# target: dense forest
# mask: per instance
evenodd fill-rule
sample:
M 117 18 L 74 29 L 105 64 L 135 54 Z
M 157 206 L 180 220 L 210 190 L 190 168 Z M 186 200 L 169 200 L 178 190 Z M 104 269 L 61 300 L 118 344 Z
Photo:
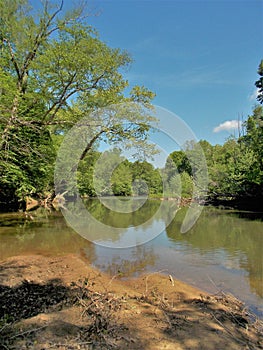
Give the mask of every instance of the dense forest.
M 258 199 L 258 205 L 263 196 L 263 108 L 259 105 L 254 110 L 252 114 L 243 125 L 243 134 L 237 138 L 231 137 L 222 145 L 212 145 L 208 142 L 204 140 L 198 142 L 204 152 L 206 159 L 209 178 L 207 198 L 211 200 L 228 199 Z M 96 193 L 100 195 L 129 195 L 133 194 L 144 195 L 148 194 L 152 195 L 177 196 L 189 197 L 192 195 L 193 179 L 192 168 L 185 151 L 180 150 L 172 152 L 169 156 L 163 169 L 155 169 L 152 164 L 145 162 L 131 162 L 125 160 L 113 171 L 110 186 L 102 181 L 106 177 L 105 173 L 100 175 L 101 183 L 98 188 L 102 190 Z M 87 158 L 80 163 L 79 172 L 79 186 L 81 194 L 91 196 L 95 195 L 92 179 L 93 167 L 100 156 L 100 152 L 91 152 Z M 117 148 L 105 156 L 104 162 L 109 162 L 109 166 L 105 165 L 105 169 L 110 169 L 114 161 L 119 165 L 121 156 Z
M 145 113 L 145 108 L 151 110 L 151 104 L 155 94 L 143 86 L 130 86 L 125 77 L 125 71 L 132 61 L 130 56 L 123 50 L 111 48 L 99 39 L 99 34 L 88 23 L 88 19 L 83 6 L 75 7 L 70 13 L 63 10 L 63 1 L 52 5 L 44 0 L 42 9 L 38 12 L 30 7 L 27 0 L 8 1 L 0 0 L 0 38 L 1 42 L 0 71 L 0 124 L 1 142 L 0 165 L 0 210 L 16 210 L 23 207 L 27 196 L 41 200 L 54 195 L 54 169 L 58 148 L 70 128 L 90 112 L 112 104 L 135 103 L 142 106 L 142 110 L 128 118 L 120 114 L 114 120 L 102 118 L 96 120 L 96 127 L 92 128 L 92 136 L 80 158 L 77 174 L 79 193 L 84 196 L 107 195 L 127 195 L 176 196 L 191 197 L 193 185 L 193 173 L 187 154 L 182 150 L 176 150 L 168 156 L 164 169 L 157 169 L 150 163 L 145 160 L 131 162 L 123 158 L 119 147 L 120 143 L 132 144 L 149 151 L 148 136 L 154 117 L 149 113 Z M 250 198 L 262 200 L 263 192 L 263 59 L 258 68 L 259 79 L 255 84 L 258 89 L 258 99 L 259 103 L 241 127 L 238 138 L 231 137 L 222 145 L 212 145 L 204 140 L 199 141 L 207 160 L 209 180 L 207 198 L 213 200 L 217 199 Z M 98 146 L 101 140 L 115 147 L 103 157 L 103 170 L 98 165 L 101 158 Z M 105 169 L 109 172 L 110 182 L 106 181 Z M 95 184 L 93 178 L 95 166 L 97 171 Z M 194 146 L 190 142 L 188 151 L 194 150 Z M 114 164 L 116 164 L 111 177 L 110 172 Z

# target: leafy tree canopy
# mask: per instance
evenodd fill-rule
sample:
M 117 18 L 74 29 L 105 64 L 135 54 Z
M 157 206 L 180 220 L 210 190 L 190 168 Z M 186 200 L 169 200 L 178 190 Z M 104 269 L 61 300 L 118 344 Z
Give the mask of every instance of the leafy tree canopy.
M 154 94 L 145 87 L 134 86 L 129 97 L 125 96 L 124 91 L 129 85 L 123 74 L 132 61 L 130 56 L 123 50 L 111 48 L 101 41 L 97 32 L 89 25 L 85 10 L 81 4 L 65 13 L 63 0 L 55 2 L 43 1 L 42 7 L 37 13 L 27 0 L 6 1 L 0 0 L 0 40 L 1 46 L 0 63 L 0 153 L 1 185 L 0 202 L 13 200 L 17 201 L 29 194 L 38 194 L 52 187 L 52 171 L 55 158 L 54 139 L 53 135 L 62 135 L 85 114 L 98 108 L 122 102 L 136 101 L 148 109 Z M 91 144 L 87 145 L 87 150 L 83 154 L 83 159 L 87 152 L 102 135 L 109 140 L 131 138 L 135 141 L 146 137 L 149 126 L 149 122 L 153 120 L 148 114 L 142 114 L 135 120 L 130 120 L 129 128 L 125 128 L 120 116 L 117 125 L 106 127 L 103 119 L 94 133 Z

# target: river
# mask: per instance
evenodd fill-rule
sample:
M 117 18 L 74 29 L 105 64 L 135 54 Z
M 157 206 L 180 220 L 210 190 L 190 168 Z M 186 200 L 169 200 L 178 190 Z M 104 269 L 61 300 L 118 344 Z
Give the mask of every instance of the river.
M 186 233 L 180 233 L 180 228 L 188 208 L 181 208 L 166 228 L 162 218 L 162 210 L 157 216 L 153 216 L 161 205 L 159 200 L 149 200 L 140 208 L 130 213 L 115 213 L 103 205 L 97 200 L 89 200 L 86 204 L 89 211 L 96 219 L 112 227 L 121 228 L 117 237 L 109 234 L 95 244 L 85 239 L 68 226 L 62 214 L 56 211 L 50 213 L 41 208 L 31 214 L 34 220 L 26 219 L 23 213 L 0 213 L 0 260 L 13 256 L 32 254 L 57 255 L 69 253 L 83 254 L 91 264 L 108 273 L 125 278 L 134 277 L 141 273 L 150 272 L 161 272 L 169 274 L 190 284 L 212 293 L 220 291 L 229 292 L 243 301 L 255 313 L 263 319 L 263 256 L 262 252 L 263 242 L 263 214 L 205 207 L 195 225 Z M 130 227 L 136 227 L 136 234 L 143 235 L 150 233 L 151 241 L 129 248 L 109 248 L 109 242 L 124 241 Z M 149 221 L 146 229 L 141 223 Z M 167 208 L 163 207 L 163 214 Z

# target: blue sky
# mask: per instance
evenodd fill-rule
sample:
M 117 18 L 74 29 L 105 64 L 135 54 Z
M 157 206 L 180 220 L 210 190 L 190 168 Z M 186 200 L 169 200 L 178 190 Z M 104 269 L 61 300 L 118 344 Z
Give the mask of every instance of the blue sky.
M 256 102 L 254 82 L 258 79 L 257 71 L 260 61 L 263 57 L 262 43 L 263 1 L 244 0 L 220 1 L 173 1 L 147 0 L 143 1 L 113 0 L 104 1 L 94 0 L 89 3 L 91 12 L 98 15 L 89 17 L 90 23 L 100 32 L 100 38 L 110 46 L 125 49 L 130 53 L 134 61 L 125 75 L 132 85 L 144 85 L 157 94 L 154 103 L 171 111 L 183 119 L 195 133 L 198 139 L 205 139 L 214 144 L 224 142 L 227 137 L 234 133 L 234 129 L 219 131 L 225 128 L 229 128 L 237 122 L 229 123 L 231 121 L 247 117 L 251 112 Z M 212 131 L 221 124 L 218 132 Z

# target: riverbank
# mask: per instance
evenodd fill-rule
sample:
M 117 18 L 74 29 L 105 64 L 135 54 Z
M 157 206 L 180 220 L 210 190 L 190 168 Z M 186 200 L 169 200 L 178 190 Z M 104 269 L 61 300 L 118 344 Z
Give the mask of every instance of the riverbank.
M 0 348 L 9 349 L 136 349 L 154 350 L 159 349 L 263 349 L 262 323 L 254 318 L 243 309 L 243 305 L 233 297 L 222 294 L 212 296 L 177 280 L 173 276 L 154 273 L 124 281 L 100 272 L 75 254 L 57 257 L 45 257 L 40 255 L 20 256 L 10 258 L 0 262 L 0 320 Z

